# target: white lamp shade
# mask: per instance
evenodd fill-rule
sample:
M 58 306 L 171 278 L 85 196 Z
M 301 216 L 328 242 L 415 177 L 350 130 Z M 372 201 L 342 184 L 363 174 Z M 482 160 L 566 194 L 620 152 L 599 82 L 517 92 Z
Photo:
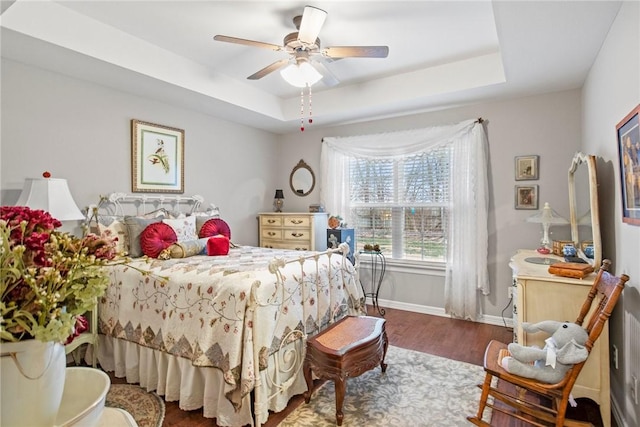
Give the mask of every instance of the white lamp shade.
M 541 242 L 542 247 L 548 248 L 550 245 L 549 229 L 551 225 L 557 225 L 566 224 L 570 223 L 551 208 L 548 202 L 545 203 L 542 211 L 531 216 L 526 219 L 527 222 L 537 223 L 541 223 L 543 228 L 543 235 Z
M 306 61 L 299 64 L 290 64 L 280 72 L 283 79 L 293 86 L 297 87 L 301 87 L 311 86 L 321 80 L 323 76 L 310 64 Z
M 28 178 L 25 182 L 22 192 L 15 206 L 26 206 L 32 209 L 37 209 L 49 212 L 51 216 L 61 221 L 76 220 L 80 220 L 85 218 L 73 199 L 65 179 L 45 178 Z
M 531 216 L 526 219 L 527 222 L 549 224 L 557 224 L 555 225 L 563 224 L 567 224 L 570 222 L 561 216 L 551 208 L 548 202 L 545 202 L 544 206 L 541 212 L 535 214 Z

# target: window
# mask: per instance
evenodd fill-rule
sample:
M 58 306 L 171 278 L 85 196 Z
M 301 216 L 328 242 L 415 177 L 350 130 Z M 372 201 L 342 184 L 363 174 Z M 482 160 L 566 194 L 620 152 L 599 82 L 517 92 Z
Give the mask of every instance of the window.
M 344 214 L 346 222 L 358 229 L 358 249 L 368 242 L 380 245 L 388 259 L 414 260 L 419 269 L 429 270 L 427 263 L 434 260 L 445 272 L 445 312 L 455 317 L 476 320 L 481 312 L 480 291 L 487 296 L 489 292 L 487 264 L 488 254 L 488 145 L 482 119 L 464 121 L 456 124 L 374 134 L 339 137 L 324 136 L 321 154 L 321 181 L 320 196 L 329 213 Z
M 452 148 L 452 144 L 443 144 L 417 155 L 400 156 L 393 159 L 369 159 L 354 157 L 349 157 L 349 211 L 350 225 L 355 228 L 358 249 L 362 249 L 365 244 L 377 244 L 384 253 L 394 259 L 444 262 L 446 257 L 449 208 L 449 180 Z

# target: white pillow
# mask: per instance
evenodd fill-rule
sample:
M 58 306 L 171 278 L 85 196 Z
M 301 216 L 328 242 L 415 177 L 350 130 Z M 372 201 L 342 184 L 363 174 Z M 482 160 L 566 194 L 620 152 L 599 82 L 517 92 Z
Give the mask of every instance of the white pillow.
M 100 235 L 107 233 L 112 237 L 117 237 L 118 239 L 116 243 L 116 252 L 123 254 L 129 252 L 128 237 L 128 232 L 126 224 L 122 221 L 118 219 L 114 219 L 108 226 L 101 222 L 98 222 L 98 231 Z
M 179 243 L 180 242 L 195 240 L 199 239 L 196 233 L 196 220 L 195 216 L 187 216 L 187 217 L 175 219 L 163 219 L 163 222 L 171 227 L 175 232 Z

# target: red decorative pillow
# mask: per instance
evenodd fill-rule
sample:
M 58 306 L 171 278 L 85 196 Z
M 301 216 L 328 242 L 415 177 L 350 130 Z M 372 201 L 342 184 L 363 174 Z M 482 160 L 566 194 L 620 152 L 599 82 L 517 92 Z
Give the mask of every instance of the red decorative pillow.
M 227 255 L 229 251 L 230 243 L 229 238 L 219 233 L 218 235 L 210 237 L 207 242 L 207 253 L 209 256 L 222 255 Z
M 157 258 L 160 252 L 177 242 L 177 237 L 175 232 L 171 226 L 161 222 L 149 224 L 143 231 L 140 236 L 140 243 L 143 254 L 153 258 Z
M 231 233 L 230 229 L 228 225 L 224 220 L 217 218 L 213 218 L 206 221 L 202 226 L 199 232 L 199 238 L 215 236 L 221 234 L 231 240 Z

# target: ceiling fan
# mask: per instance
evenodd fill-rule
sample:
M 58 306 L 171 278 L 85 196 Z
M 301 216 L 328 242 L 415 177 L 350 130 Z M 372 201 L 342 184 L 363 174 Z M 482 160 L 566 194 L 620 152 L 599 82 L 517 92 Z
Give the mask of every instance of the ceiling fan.
M 321 79 L 328 86 L 332 86 L 338 83 L 337 78 L 324 66 L 323 61 L 354 57 L 367 58 L 387 58 L 389 50 L 388 46 L 335 46 L 322 48 L 318 35 L 327 16 L 327 11 L 311 6 L 305 6 L 303 14 L 292 19 L 297 31 L 284 36 L 283 46 L 268 43 L 221 35 L 215 35 L 213 40 L 262 48 L 289 53 L 289 58 L 279 60 L 246 77 L 250 80 L 257 80 L 288 65 L 286 69 L 282 70 L 283 78 L 291 84 L 298 87 L 310 86 Z M 297 75 L 291 76 L 293 69 Z

